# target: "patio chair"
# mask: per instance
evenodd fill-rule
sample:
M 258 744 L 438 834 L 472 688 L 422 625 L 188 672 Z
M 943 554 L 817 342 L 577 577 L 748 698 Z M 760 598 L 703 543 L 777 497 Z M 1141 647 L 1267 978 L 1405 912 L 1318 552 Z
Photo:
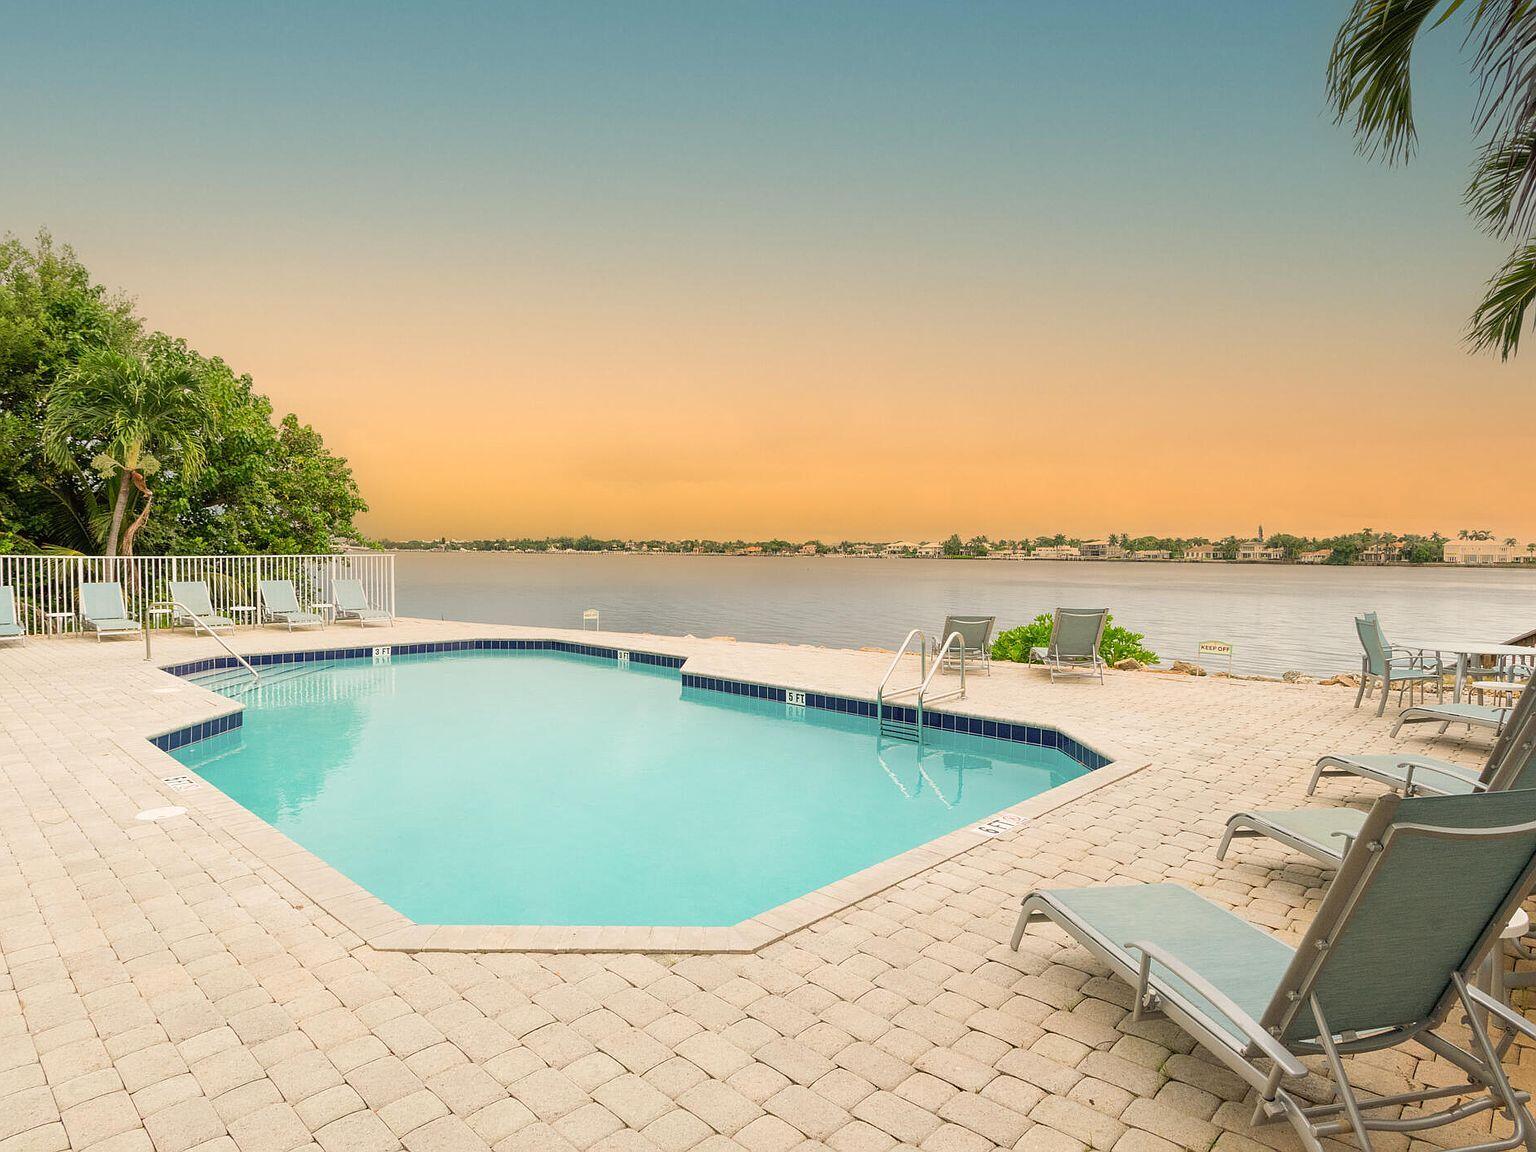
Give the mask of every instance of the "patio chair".
M 180 626 L 191 625 L 194 636 L 200 631 L 214 633 L 220 630 L 232 630 L 237 627 L 234 621 L 216 613 L 212 605 L 209 587 L 206 581 L 181 581 L 171 580 L 168 586 L 173 603 L 173 625 Z
M 1306 795 L 1313 795 L 1322 777 L 1356 776 L 1375 781 L 1393 790 L 1427 793 L 1459 793 L 1468 784 L 1491 776 L 1509 749 L 1513 736 L 1523 728 L 1536 703 L 1536 693 L 1526 693 L 1508 714 L 1485 764 L 1480 773 L 1465 765 L 1427 756 L 1400 754 L 1329 754 L 1318 759 Z M 1421 710 L 1416 705 L 1399 718 L 1399 724 L 1412 721 L 1411 714 Z M 1478 708 L 1479 714 L 1506 710 Z M 1472 707 L 1445 704 L 1438 708 Z
M 1050 639 L 1046 647 L 1033 647 L 1028 655 L 1030 664 L 1038 661 L 1048 667 L 1053 683 L 1059 675 L 1096 675 L 1103 683 L 1105 663 L 1099 651 L 1108 617 L 1108 609 L 1074 609 L 1058 607 L 1055 611 Z
M 20 642 L 24 640 L 26 631 L 18 616 L 18 608 L 14 590 L 11 586 L 0 586 L 0 640 L 5 642 L 14 641 Z
M 79 587 L 80 614 L 85 628 L 95 632 L 99 641 L 107 636 L 130 636 L 143 634 L 140 623 L 130 618 L 125 603 L 121 585 L 116 582 L 84 582 Z
M 296 627 L 324 627 L 326 622 L 323 616 L 300 608 L 293 582 L 286 580 L 258 580 L 258 594 L 268 621 L 285 624 L 291 632 Z
M 1522 790 L 1472 796 L 1382 797 L 1371 810 L 1302 941 L 1293 948 L 1213 902 L 1175 884 L 1109 885 L 1033 892 L 1025 898 L 1012 943 L 1017 948 L 1030 919 L 1051 920 L 1135 989 L 1133 1021 L 1153 1012 L 1164 1014 L 1258 1092 L 1254 1122 L 1288 1120 L 1309 1152 L 1321 1152 L 1324 1139 L 1352 1135 L 1361 1149 L 1370 1149 L 1372 1131 L 1425 1131 L 1495 1111 L 1513 1124 L 1513 1136 L 1472 1125 L 1474 1145 L 1460 1145 L 1459 1152 L 1536 1146 L 1536 1121 L 1507 1079 L 1499 1059 L 1517 1032 L 1536 1039 L 1536 1026 L 1472 983 L 1536 879 L 1536 791 Z M 1466 1076 L 1463 1082 L 1435 1076 L 1434 1085 L 1392 1095 L 1365 1094 L 1352 1083 L 1342 1057 L 1412 1045 L 1425 1047 Z M 1324 1056 L 1327 1064 L 1313 1072 L 1301 1059 Z M 1490 1022 L 1504 1035 L 1497 1047 L 1489 1031 Z M 1433 1143 L 1449 1149 L 1454 1130 Z M 1307 1078 L 1294 1092 L 1286 1084 Z
M 362 626 L 375 622 L 389 625 L 393 623 L 393 617 L 389 612 L 374 608 L 369 603 L 360 579 L 337 579 L 332 581 L 332 598 L 335 608 L 337 620 L 354 620 Z
M 1359 834 L 1368 815 L 1357 808 L 1342 808 L 1239 812 L 1230 816 L 1216 855 L 1223 860 L 1233 838 L 1270 837 L 1327 865 L 1337 866 Z M 1536 717 L 1526 708 L 1518 728 L 1511 724 L 1479 775 L 1466 776 L 1433 770 L 1416 774 L 1410 768 L 1400 789 L 1406 794 L 1472 795 L 1481 793 L 1536 788 Z
M 1443 700 L 1444 670 L 1438 659 L 1432 661 L 1420 654 L 1410 654 L 1395 648 L 1388 642 L 1376 613 L 1370 612 L 1355 618 L 1355 625 L 1362 648 L 1360 683 L 1355 704 L 1356 709 L 1377 682 L 1381 685 L 1382 693 L 1376 716 L 1383 716 L 1388 696 L 1394 684 L 1398 685 L 1400 708 L 1404 692 L 1410 692 L 1415 685 L 1422 689 L 1432 683 L 1436 686 L 1437 693 Z
M 1443 735 L 1452 723 L 1465 724 L 1469 731 L 1474 728 L 1491 729 L 1496 735 L 1502 732 L 1514 708 L 1465 703 L 1448 702 L 1443 703 L 1411 705 L 1400 712 L 1390 733 L 1394 738 L 1405 724 L 1424 723 L 1436 723 L 1440 725 L 1437 735 Z
M 953 633 L 960 633 L 960 650 L 951 649 L 943 658 L 943 671 L 958 671 L 962 657 L 969 666 L 978 664 L 990 675 L 990 659 L 991 635 L 995 622 L 995 617 L 961 616 L 946 616 L 943 629 L 935 643 L 936 653 Z

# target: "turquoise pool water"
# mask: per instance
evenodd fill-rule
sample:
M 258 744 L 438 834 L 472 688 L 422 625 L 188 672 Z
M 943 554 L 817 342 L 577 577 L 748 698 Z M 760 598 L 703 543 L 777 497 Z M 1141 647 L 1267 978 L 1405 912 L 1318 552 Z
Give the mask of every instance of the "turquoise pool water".
M 350 661 L 272 667 L 256 689 L 228 688 L 247 705 L 242 727 L 173 752 L 181 763 L 404 914 L 424 924 L 717 925 L 736 923 L 1083 774 L 1085 768 L 1058 750 L 948 733 L 935 733 L 926 746 L 879 740 L 872 720 L 682 687 L 678 672 L 558 653 L 468 652 L 401 657 L 388 664 Z

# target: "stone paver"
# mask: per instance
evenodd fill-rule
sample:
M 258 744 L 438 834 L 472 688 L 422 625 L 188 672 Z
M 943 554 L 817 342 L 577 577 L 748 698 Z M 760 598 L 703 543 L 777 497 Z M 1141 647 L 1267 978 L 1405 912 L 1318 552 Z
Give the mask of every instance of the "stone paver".
M 272 862 L 287 842 L 232 814 L 215 820 L 202 808 L 164 823 L 138 823 L 135 812 L 178 802 L 161 780 L 179 769 L 143 737 L 208 715 L 210 697 L 145 665 L 137 645 L 33 640 L 0 658 L 0 1152 L 299 1152 L 467 1152 L 539 1149 L 787 1152 L 791 1149 L 956 1152 L 1011 1146 L 1041 1152 L 1256 1152 L 1297 1146 L 1284 1127 L 1250 1128 L 1246 1087 L 1165 1020 L 1130 1023 L 1128 990 L 1052 929 L 1031 930 L 1017 954 L 1006 947 L 1020 897 L 1035 887 L 1117 880 L 1181 882 L 1292 940 L 1317 910 L 1328 872 L 1266 841 L 1239 842 L 1224 863 L 1213 858 L 1225 815 L 1235 808 L 1300 806 L 1310 763 L 1323 751 L 1414 749 L 1477 765 L 1485 739 L 1411 731 L 1398 741 L 1347 690 L 1112 673 L 1107 684 L 1055 684 L 1021 667 L 974 679 L 965 705 L 981 714 L 1045 720 L 1151 766 L 1049 810 L 1012 834 L 986 839 L 755 951 L 724 954 L 487 952 L 375 948 Z M 627 636 L 623 645 L 689 656 L 690 670 L 867 696 L 884 665 L 880 654 Z M 1453 1078 L 1427 1051 L 1354 1058 L 1359 1082 L 1383 1093 Z M 535 632 L 409 620 L 369 633 L 371 643 Z M 340 628 L 314 636 L 240 632 L 245 651 L 341 644 Z M 1366 804 L 1376 790 L 1357 781 L 1327 780 L 1313 803 Z M 176 636 L 156 642 L 164 662 L 215 652 L 208 641 Z M 1536 1048 L 1518 1045 L 1507 1061 L 1517 1087 L 1536 1088 Z M 1384 1133 L 1382 1152 L 1417 1152 L 1430 1146 Z

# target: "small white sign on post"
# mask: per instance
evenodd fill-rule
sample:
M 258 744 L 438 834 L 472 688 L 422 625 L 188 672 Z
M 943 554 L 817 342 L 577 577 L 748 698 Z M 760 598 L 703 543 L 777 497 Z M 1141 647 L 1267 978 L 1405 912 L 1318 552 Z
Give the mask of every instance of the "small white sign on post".
M 1209 640 L 1200 642 L 1198 646 L 1198 654 L 1201 661 L 1213 657 L 1217 658 L 1225 657 L 1228 664 L 1227 675 L 1230 680 L 1233 670 L 1233 647 L 1230 642 Z

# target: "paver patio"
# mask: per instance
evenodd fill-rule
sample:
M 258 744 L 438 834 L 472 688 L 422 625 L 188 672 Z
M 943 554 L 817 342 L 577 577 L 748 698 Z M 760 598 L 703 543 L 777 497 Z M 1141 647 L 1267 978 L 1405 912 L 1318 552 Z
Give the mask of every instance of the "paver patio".
M 373 949 L 205 812 L 144 824 L 135 813 L 183 801 L 160 780 L 180 768 L 144 736 L 208 716 L 209 695 L 146 664 L 141 643 L 37 638 L 0 658 L 0 1152 L 236 1150 L 242 1152 L 525 1149 L 787 1150 L 985 1149 L 1235 1152 L 1300 1146 L 1285 1126 L 1250 1127 L 1244 1086 L 1166 1022 L 1129 1023 L 1129 990 L 1050 928 L 1031 931 L 1018 954 L 1006 948 L 1019 900 L 1031 887 L 1122 880 L 1183 882 L 1279 934 L 1297 936 L 1319 903 L 1327 872 L 1266 841 L 1239 842 L 1223 864 L 1213 857 L 1225 816 L 1237 806 L 1301 806 L 1310 763 L 1323 751 L 1430 747 L 1425 728 L 1389 741 L 1390 716 L 1378 721 L 1344 689 L 1113 673 L 1107 684 L 1058 682 L 1010 665 L 974 680 L 965 708 L 996 717 L 1044 720 L 1148 766 L 765 946 L 749 955 L 410 952 Z M 887 659 L 879 654 L 633 636 L 631 646 L 689 656 L 689 670 L 869 696 Z M 238 633 L 242 652 L 487 636 L 582 638 L 582 633 L 405 620 L 390 629 Z M 1378 1092 L 1449 1080 L 1449 1069 L 1423 1051 L 1353 1058 L 1356 1082 Z M 212 640 L 157 638 L 156 664 L 219 653 Z M 1368 803 L 1376 788 L 1330 779 L 1314 803 Z M 1475 765 L 1488 744 L 1453 734 L 1432 751 Z M 1508 1060 L 1517 1088 L 1536 1087 L 1536 1050 L 1522 1046 Z M 1378 1134 L 1381 1150 L 1437 1147 L 1404 1135 Z M 1484 1116 L 1437 1139 L 1489 1128 Z

